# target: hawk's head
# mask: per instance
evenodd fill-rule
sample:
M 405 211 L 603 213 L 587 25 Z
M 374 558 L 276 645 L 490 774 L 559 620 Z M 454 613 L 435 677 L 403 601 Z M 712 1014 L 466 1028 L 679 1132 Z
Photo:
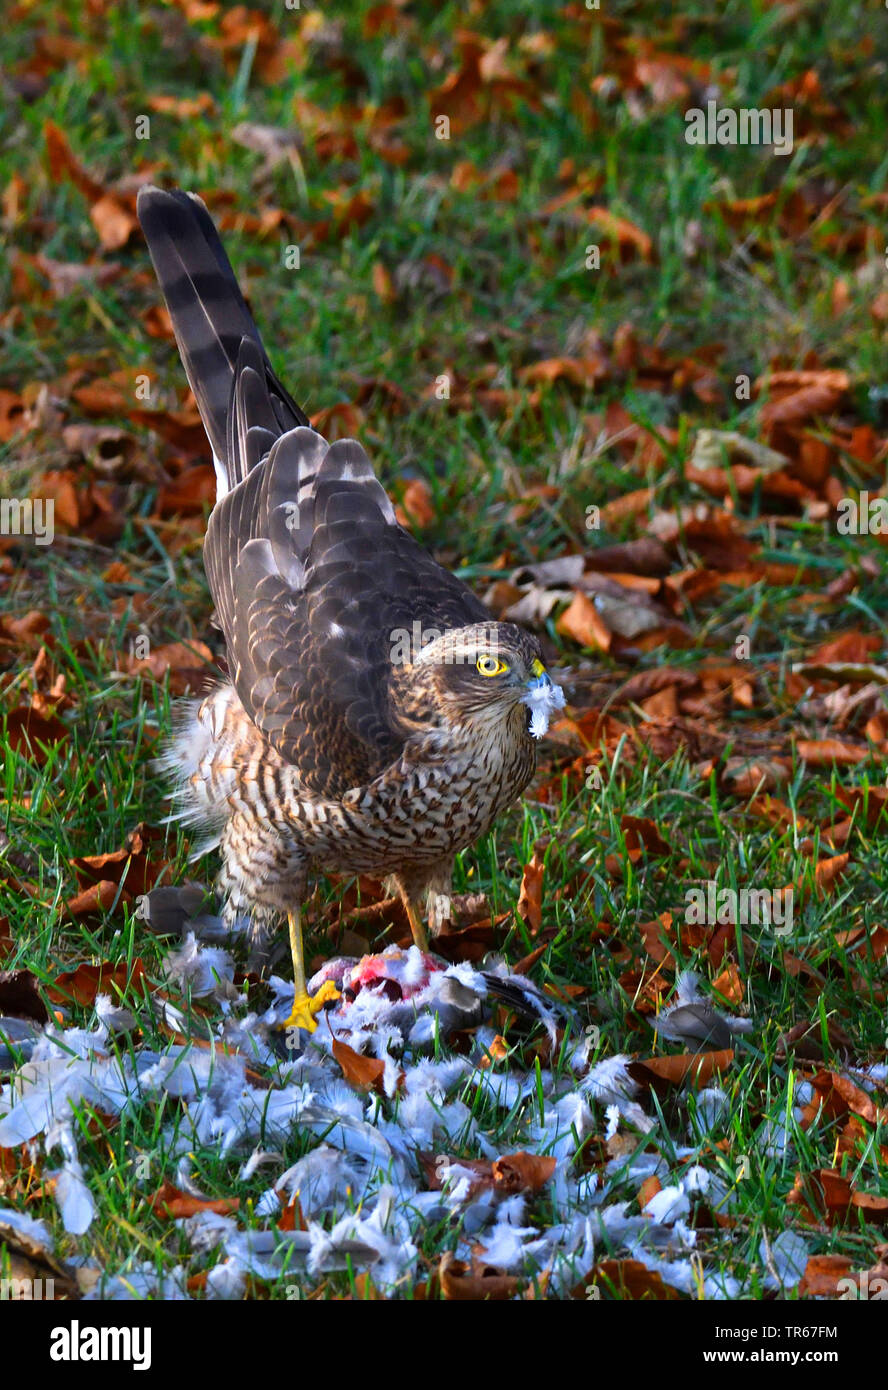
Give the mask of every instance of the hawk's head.
M 439 632 L 421 631 L 400 670 L 396 670 L 393 688 L 403 709 L 420 717 L 434 708 L 438 725 L 489 730 L 498 725 L 516 727 L 539 737 L 546 732 L 549 712 L 564 706 L 562 689 L 553 683 L 544 666 L 539 641 L 517 625 L 492 621 Z

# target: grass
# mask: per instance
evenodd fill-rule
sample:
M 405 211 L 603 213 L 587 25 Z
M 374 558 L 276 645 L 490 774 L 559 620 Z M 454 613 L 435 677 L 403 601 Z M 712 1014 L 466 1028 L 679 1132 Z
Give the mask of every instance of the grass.
M 48 177 L 43 124 L 56 122 L 91 175 L 112 184 L 147 162 L 157 181 L 229 193 L 238 212 L 280 206 L 301 224 L 331 216 L 325 192 L 368 195 L 368 220 L 307 248 L 296 272 L 283 263 L 292 230 L 225 235 L 278 372 L 310 413 L 355 398 L 361 380 L 395 382 L 408 407 L 399 413 L 383 387 L 362 403 L 361 437 L 391 490 L 424 479 L 434 511 L 422 539 L 482 592 L 506 568 L 590 546 L 585 509 L 651 484 L 651 513 L 704 499 L 685 469 L 695 431 L 708 426 L 760 437 L 762 401 L 736 400 L 734 378 L 817 361 L 850 373 L 853 420 L 883 429 L 884 320 L 869 311 L 881 284 L 880 197 L 886 177 L 883 40 L 841 5 L 781 7 L 689 4 L 680 17 L 649 6 L 610 6 L 605 24 L 576 7 L 543 17 L 537 5 L 496 2 L 468 19 L 463 6 L 408 5 L 391 32 L 373 33 L 371 5 L 272 13 L 281 31 L 302 35 L 279 77 L 262 76 L 263 53 L 243 38 L 219 53 L 220 18 L 188 23 L 176 7 L 113 6 L 92 18 L 41 3 L 16 9 L 5 34 L 9 67 L 24 94 L 0 112 L 0 189 L 22 183 L 4 223 L 9 252 L 0 265 L 2 385 L 15 392 L 49 382 L 69 422 L 81 418 L 62 377 L 78 370 L 87 381 L 136 367 L 150 373 L 152 408 L 178 408 L 184 380 L 173 348 L 147 334 L 143 317 L 157 297 L 141 241 L 102 253 L 81 191 Z M 124 674 L 125 654 L 137 630 L 156 644 L 197 638 L 221 653 L 199 555 L 200 532 L 155 525 L 160 470 L 177 452 L 113 410 L 106 419 L 133 438 L 140 466 L 112 479 L 122 530 L 112 541 L 61 535 L 50 548 L 15 550 L 0 593 L 4 614 L 45 613 L 55 669 L 66 677 L 68 738 L 34 753 L 6 751 L 0 905 L 13 944 L 5 968 L 29 967 L 44 988 L 76 961 L 142 957 L 149 979 L 159 980 L 171 942 L 149 934 L 128 906 L 75 922 L 62 906 L 76 892 L 72 858 L 117 850 L 136 824 L 160 825 L 166 790 L 149 761 L 170 721 L 169 688 Z M 493 913 L 512 911 L 533 846 L 546 843 L 542 938 L 514 917 L 503 950 L 514 960 L 546 941 L 535 979 L 581 987 L 577 1028 L 599 1026 L 598 1056 L 652 1052 L 647 961 L 638 925 L 682 910 L 685 886 L 715 876 L 722 887 L 810 882 L 818 831 L 838 806 L 835 788 L 883 785 L 878 754 L 852 768 L 815 769 L 797 759 L 780 793 L 795 823 L 773 830 L 690 756 L 616 758 L 609 744 L 600 791 L 565 774 L 558 798 L 527 801 L 457 863 L 456 890 L 487 892 Z M 800 1069 L 777 1046 L 794 1022 L 820 1021 L 826 1068 L 845 1065 L 826 1028 L 839 1022 L 858 1061 L 885 1059 L 885 963 L 836 934 L 883 923 L 888 913 L 888 836 L 861 816 L 849 843 L 853 857 L 835 893 L 806 898 L 788 942 L 762 933 L 737 958 L 755 1031 L 737 1047 L 721 1148 L 706 1138 L 700 1148 L 734 1191 L 734 1228 L 700 1231 L 703 1260 L 762 1295 L 760 1241 L 800 1222 L 788 1199 L 798 1173 L 842 1166 L 862 1189 L 888 1198 L 883 1122 L 867 1126 L 855 1151 L 838 1154 L 839 1120 L 801 1128 L 792 1113 Z M 767 561 L 802 565 L 809 576 L 796 585 L 724 586 L 687 607 L 691 646 L 645 653 L 639 665 L 697 668 L 705 656 L 731 661 L 737 634 L 748 635 L 759 693 L 753 710 L 734 709 L 719 727 L 732 738 L 817 736 L 787 680 L 791 669 L 839 629 L 885 634 L 888 608 L 880 546 L 751 496 L 737 500 L 745 534 Z M 181 1118 L 172 1102 L 108 1121 L 81 1110 L 81 1156 L 99 1214 L 82 1246 L 110 1271 L 145 1257 L 167 1270 L 184 1256 L 180 1234 L 146 1202 L 163 1179 L 175 1180 Z M 710 65 L 725 104 L 750 105 L 814 69 L 820 89 L 791 99 L 799 125 L 816 133 L 782 161 L 761 150 L 686 145 L 682 106 L 628 93 L 623 73 L 645 42 Z M 584 355 L 626 328 L 678 358 L 717 340 L 721 401 L 705 403 L 684 387 L 654 391 L 639 368 L 616 373 L 592 393 L 557 382 L 532 399 L 521 370 L 540 359 Z M 460 60 L 454 34 L 468 23 L 490 39 L 508 37 L 511 72 L 526 85 L 515 103 L 493 96 L 489 119 L 443 141 L 433 138 L 434 92 Z M 645 229 L 656 258 L 584 270 L 589 230 L 570 206 L 544 214 L 545 205 L 579 181 L 593 202 Z M 69 466 L 59 415 L 37 433 L 2 445 L 3 492 L 23 494 L 46 470 Z M 239 122 L 288 127 L 322 107 L 332 134 L 308 132 L 296 157 L 270 168 L 234 137 Z M 545 635 L 575 699 L 588 678 L 610 693 L 630 674 L 626 664 L 571 644 L 557 629 L 555 611 Z M 643 468 L 602 439 L 591 417 L 614 401 L 665 447 L 664 463 Z M 470 1082 L 460 1096 L 493 1144 L 519 1147 L 537 1103 L 530 1095 L 506 1114 Z M 54 300 L 23 259 L 38 253 L 69 264 L 120 262 L 117 276 Z M 879 1229 L 851 1219 L 809 1233 L 810 1253 L 845 1253 L 856 1270 L 875 1263 Z M 240 1196 L 244 1222 L 268 1175 L 238 1183 L 230 1157 L 197 1151 L 192 1175 L 210 1197 Z M 654 1140 L 674 1181 L 695 1105 L 692 1092 L 666 1095 Z M 343 109 L 402 101 L 403 164 L 382 158 L 370 118 Z M 477 384 L 515 393 L 509 409 L 490 412 L 472 398 L 439 402 L 427 389 L 440 374 Z M 452 185 L 459 160 L 489 175 L 515 172 L 515 198 L 498 201 Z M 669 857 L 631 857 L 623 816 L 651 817 L 669 838 Z M 170 882 L 212 878 L 213 862 L 189 867 L 185 839 L 171 830 L 161 848 Z M 186 117 L 152 111 L 151 97 L 210 93 L 213 112 Z M 826 213 L 789 235 L 779 214 L 826 188 Z M 430 1265 L 461 1239 L 458 1221 L 427 1226 L 421 1248 Z M 26 653 L 5 647 L 7 707 L 29 690 Z M 729 203 L 777 191 L 775 210 L 732 226 Z M 145 997 L 133 996 L 145 1049 L 168 1043 Z M 16 1206 L 35 1195 L 24 1165 L 4 1172 L 5 1201 Z M 314 907 L 330 923 L 344 886 L 321 882 Z M 533 1039 L 509 1037 L 515 1067 L 534 1068 Z M 855 589 L 832 601 L 821 590 L 854 567 Z M 593 535 L 597 547 L 637 534 L 627 522 Z M 346 1273 L 326 1280 L 321 1297 L 343 1296 L 355 1282 Z M 292 1164 L 315 1140 L 294 1131 L 283 1151 Z M 713 974 L 703 952 L 675 950 L 679 964 Z M 785 1122 L 789 1145 L 769 1152 L 761 1135 Z M 50 1200 L 31 1202 L 71 1250 Z M 151 111 L 151 140 L 134 139 L 135 118 Z M 532 1208 L 542 1230 L 553 1219 L 544 1193 Z M 801 957 L 820 974 L 813 986 L 792 972 Z M 636 1201 L 638 1184 L 627 1176 L 612 1198 Z M 848 457 L 839 462 L 848 486 L 861 484 Z M 122 558 L 129 576 L 108 580 L 108 565 Z M 841 117 L 818 118 L 817 102 L 835 103 Z M 625 1171 L 651 1142 L 640 1134 Z M 289 1297 L 285 1280 L 261 1296 Z M 380 296 L 380 265 L 394 289 Z

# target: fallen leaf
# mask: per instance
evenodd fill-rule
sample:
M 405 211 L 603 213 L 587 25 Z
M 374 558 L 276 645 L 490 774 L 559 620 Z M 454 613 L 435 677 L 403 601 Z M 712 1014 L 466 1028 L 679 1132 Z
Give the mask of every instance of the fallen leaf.
M 37 990 L 37 981 L 32 972 L 26 969 L 10 971 L 0 971 L 0 1016 L 30 1019 L 41 1025 L 48 1021 L 50 1016 Z
M 679 1291 L 664 1281 L 657 1271 L 648 1269 L 641 1261 L 630 1259 L 606 1259 L 596 1264 L 588 1276 L 572 1290 L 572 1298 L 588 1300 L 595 1295 L 590 1294 L 591 1289 L 600 1290 L 605 1299 L 640 1301 L 673 1301 L 679 1299 Z
M 733 1049 L 723 1049 L 717 1051 L 698 1053 L 690 1053 L 632 1061 L 627 1068 L 634 1079 L 643 1085 L 652 1086 L 656 1089 L 681 1085 L 687 1081 L 696 1086 L 706 1086 L 713 1076 L 728 1069 L 734 1058 Z
M 612 633 L 596 606 L 585 594 L 577 590 L 570 605 L 561 615 L 556 623 L 556 629 L 561 635 L 570 637 L 580 645 L 594 650 L 606 652 L 611 648 Z
M 385 1069 L 384 1061 L 364 1056 L 339 1039 L 334 1039 L 331 1046 L 332 1054 L 340 1066 L 346 1080 L 352 1085 L 362 1090 L 380 1090 Z
M 450 1301 L 500 1301 L 513 1299 L 519 1288 L 519 1281 L 516 1277 L 503 1274 L 496 1270 L 484 1269 L 481 1274 L 474 1274 L 466 1263 L 455 1258 L 451 1251 L 442 1256 L 437 1273 L 443 1297 Z
M 534 849 L 531 860 L 524 868 L 517 910 L 518 916 L 525 922 L 531 935 L 536 935 L 542 926 L 542 901 L 544 870 L 544 859 L 540 850 Z
M 183 1192 L 167 1181 L 148 1200 L 149 1205 L 157 1215 L 170 1219 L 180 1219 L 190 1217 L 202 1212 L 213 1213 L 219 1215 L 230 1215 L 238 1211 L 240 1204 L 239 1197 L 231 1197 L 214 1199 L 197 1197 Z
M 509 1196 L 525 1191 L 536 1193 L 540 1192 L 554 1175 L 557 1164 L 555 1157 L 545 1157 L 523 1152 L 519 1152 L 503 1156 L 493 1161 L 492 1170 L 495 1190 Z
M 132 987 L 137 988 L 145 976 L 144 966 L 140 957 L 135 957 L 129 966 L 126 961 L 121 963 L 104 962 L 100 965 L 82 964 L 71 971 L 61 973 L 47 990 L 48 997 L 55 1003 L 76 1003 L 82 1005 L 92 1005 L 99 993 L 109 994 L 114 1002 Z

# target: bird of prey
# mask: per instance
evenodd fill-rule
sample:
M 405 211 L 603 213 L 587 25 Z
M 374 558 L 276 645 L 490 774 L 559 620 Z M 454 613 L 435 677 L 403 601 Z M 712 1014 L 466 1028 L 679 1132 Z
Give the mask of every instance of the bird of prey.
M 139 194 L 138 214 L 172 321 L 183 364 L 212 448 L 218 490 L 204 545 L 205 568 L 227 649 L 230 679 L 189 711 L 165 758 L 176 784 L 181 816 L 208 832 L 201 849 L 219 845 L 226 921 L 247 918 L 260 941 L 288 920 L 294 975 L 294 1004 L 287 1025 L 314 1031 L 317 1012 L 338 993 L 330 980 L 311 998 L 306 988 L 301 918 L 310 870 L 391 877 L 404 903 L 416 945 L 428 946 L 421 915 L 425 898 L 432 932 L 447 918 L 454 856 L 488 831 L 498 813 L 523 792 L 535 769 L 534 742 L 565 699 L 544 668 L 539 642 L 516 625 L 493 621 L 481 601 L 404 530 L 361 445 L 350 439 L 328 444 L 276 378 L 206 205 L 195 194 L 145 187 Z

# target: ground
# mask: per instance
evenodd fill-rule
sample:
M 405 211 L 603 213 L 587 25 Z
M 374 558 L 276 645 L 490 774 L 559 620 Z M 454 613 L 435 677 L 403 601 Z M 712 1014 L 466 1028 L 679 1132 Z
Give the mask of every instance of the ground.
M 150 1295 L 415 1296 L 478 1296 L 695 1297 L 693 1241 L 709 1294 L 836 1296 L 840 1279 L 878 1270 L 888 1205 L 884 1109 L 888 884 L 885 541 L 886 351 L 884 24 L 841 5 L 650 6 L 357 4 L 300 9 L 94 2 L 73 13 L 37 1 L 7 17 L 0 192 L 4 235 L 0 419 L 2 498 L 54 500 L 53 535 L 17 535 L 8 509 L 0 538 L 0 650 L 7 745 L 0 873 L 0 947 L 7 976 L 0 982 L 0 1014 L 39 1027 L 51 1010 L 81 1062 L 45 1059 L 80 1079 L 60 1133 L 14 1115 L 12 1086 L 0 1094 L 0 1208 L 44 1221 L 60 1261 L 88 1255 L 92 1288 L 123 1274 Z M 502 614 L 514 611 L 540 635 L 570 706 L 541 747 L 539 776 L 526 800 L 457 863 L 464 916 L 442 948 L 468 971 L 494 949 L 561 1005 L 550 1030 L 505 1010 L 433 1040 L 431 1060 L 360 1034 L 338 1058 L 329 1040 L 299 1056 L 265 1028 L 274 999 L 236 944 L 231 957 L 183 959 L 180 937 L 147 929 L 143 898 L 151 887 L 213 882 L 213 856 L 190 863 L 188 836 L 164 823 L 166 786 L 153 765 L 177 699 L 199 688 L 222 654 L 200 558 L 213 473 L 134 217 L 134 194 L 145 179 L 201 191 L 220 224 L 278 373 L 325 434 L 360 436 L 409 526 Z M 378 884 L 320 880 L 308 910 L 315 963 L 398 941 L 405 926 Z M 687 112 L 717 107 L 793 113 L 793 148 L 689 143 Z M 369 1156 L 356 1161 L 368 1195 L 352 1220 L 356 1177 L 335 1114 L 398 1147 L 388 1236 L 354 1226 L 386 1217 Z M 741 1033 L 654 1029 L 684 970 Z M 294 1282 L 281 1263 L 271 1185 L 300 1159 L 331 1165 L 326 1198 L 300 1168 L 282 1228 L 311 1245 Z M 263 1127 L 255 1096 L 264 1093 L 294 1119 L 308 1103 L 311 1089 L 335 1117 Z M 323 1261 L 320 1230 L 371 1243 L 375 1254 Z M 215 1127 L 235 1095 L 252 1111 L 227 1148 Z M 113 1089 L 127 1065 L 151 1075 L 138 1096 Z M 413 1102 L 440 1084 L 438 1122 Z M 100 1057 L 105 1089 L 80 1085 Z M 12 1040 L 3 1083 L 24 1064 Z M 168 1084 L 180 1055 L 193 1081 Z

